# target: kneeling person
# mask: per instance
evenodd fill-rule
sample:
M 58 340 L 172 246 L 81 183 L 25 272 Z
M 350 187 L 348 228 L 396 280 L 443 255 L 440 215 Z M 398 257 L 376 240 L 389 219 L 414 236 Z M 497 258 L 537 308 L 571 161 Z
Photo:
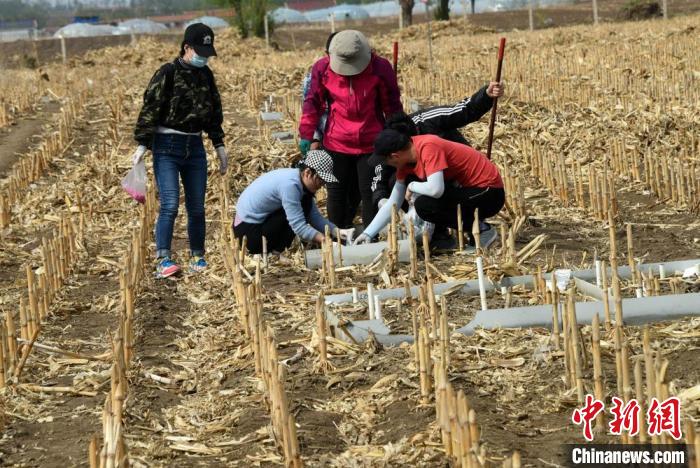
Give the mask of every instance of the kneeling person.
M 424 220 L 457 229 L 457 206 L 461 205 L 463 229 L 470 234 L 475 210 L 479 208 L 480 221 L 495 215 L 503 208 L 505 201 L 504 186 L 496 165 L 479 152 L 469 146 L 445 140 L 433 135 L 419 135 L 411 137 L 392 129 L 385 129 L 376 137 L 373 156 L 369 159 L 372 165 L 384 164 L 397 168 L 396 181 L 388 201 L 384 204 L 373 221 L 356 240 L 356 244 L 369 242 L 390 220 L 392 205 L 401 206 L 407 189 L 411 192 L 417 214 Z M 486 247 L 496 239 L 496 230 L 485 223 L 486 228 L 481 235 L 482 246 Z M 406 177 L 415 175 L 420 181 L 412 182 L 406 186 Z
M 337 228 L 320 213 L 314 199 L 316 191 L 327 183 L 338 182 L 333 175 L 332 160 L 329 154 L 321 150 L 309 151 L 297 168 L 277 169 L 262 175 L 243 191 L 238 200 L 233 230 L 237 239 L 247 238 L 247 248 L 250 253 L 262 253 L 263 237 L 267 240 L 268 251 L 282 251 L 291 246 L 296 234 L 304 241 L 321 243 L 324 239 L 325 226 L 329 226 L 333 234 Z M 340 230 L 340 234 L 343 239 L 351 241 L 353 229 Z

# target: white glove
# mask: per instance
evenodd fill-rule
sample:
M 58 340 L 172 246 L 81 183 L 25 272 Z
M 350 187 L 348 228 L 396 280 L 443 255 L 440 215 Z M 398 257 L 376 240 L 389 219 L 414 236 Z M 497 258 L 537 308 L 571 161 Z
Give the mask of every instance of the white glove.
M 414 205 L 415 202 L 419 195 L 416 193 L 410 190 L 410 185 L 415 182 L 411 182 L 408 186 L 405 198 L 411 206 Z
M 142 161 L 144 157 L 147 150 L 146 146 L 140 145 L 139 145 L 132 155 L 132 162 L 134 166 L 135 166 Z
M 382 198 L 378 203 L 378 209 L 381 209 L 383 206 L 388 200 L 388 198 Z
M 367 244 L 371 242 L 371 238 L 366 234 L 363 232 L 357 237 L 353 243 L 353 245 L 358 245 Z
M 226 150 L 224 146 L 218 146 L 217 148 L 216 146 L 216 151 L 220 164 L 220 172 L 223 176 L 227 171 L 228 159 Z
M 355 228 L 350 228 L 346 229 L 339 229 L 339 235 L 341 240 L 345 241 L 346 245 L 348 245 L 352 244 L 354 235 Z

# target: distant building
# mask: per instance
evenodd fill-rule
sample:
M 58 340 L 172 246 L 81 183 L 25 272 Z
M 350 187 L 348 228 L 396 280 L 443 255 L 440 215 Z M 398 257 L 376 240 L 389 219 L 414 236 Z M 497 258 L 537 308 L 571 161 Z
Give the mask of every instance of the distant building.
M 301 11 L 305 11 L 326 8 L 335 6 L 337 2 L 333 0 L 290 0 L 285 2 L 285 7 L 296 10 Z
M 110 9 L 117 8 L 131 8 L 133 5 L 133 0 L 23 0 L 23 3 L 33 5 L 39 5 L 54 8 L 70 8 L 79 7 L 102 8 Z
M 0 21 L 0 42 L 10 42 L 18 40 L 29 39 L 35 38 L 38 33 L 36 20 L 25 20 L 23 21 L 14 21 L 10 22 L 4 21 Z

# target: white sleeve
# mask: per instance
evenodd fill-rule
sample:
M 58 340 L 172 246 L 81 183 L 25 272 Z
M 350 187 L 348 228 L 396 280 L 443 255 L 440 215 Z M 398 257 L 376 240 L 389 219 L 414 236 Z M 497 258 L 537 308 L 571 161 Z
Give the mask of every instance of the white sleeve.
M 443 171 L 439 171 L 430 175 L 429 175 L 426 182 L 411 182 L 408 186 L 409 190 L 417 194 L 428 196 L 432 198 L 440 198 L 444 193 L 445 188 Z
M 406 192 L 405 182 L 396 180 L 390 196 L 388 202 L 384 204 L 380 210 L 379 210 L 370 224 L 364 231 L 370 238 L 374 238 L 380 230 L 384 228 L 391 220 L 392 207 L 396 206 L 398 211 L 402 205 Z

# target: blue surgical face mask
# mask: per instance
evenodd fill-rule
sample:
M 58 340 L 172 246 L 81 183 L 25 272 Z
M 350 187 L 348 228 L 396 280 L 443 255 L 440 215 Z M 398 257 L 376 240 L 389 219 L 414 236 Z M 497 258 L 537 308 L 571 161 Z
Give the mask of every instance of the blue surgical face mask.
M 201 68 L 207 65 L 208 59 L 207 57 L 203 57 L 198 55 L 194 52 L 193 55 L 191 59 L 190 60 L 190 65 L 194 66 L 195 67 Z

